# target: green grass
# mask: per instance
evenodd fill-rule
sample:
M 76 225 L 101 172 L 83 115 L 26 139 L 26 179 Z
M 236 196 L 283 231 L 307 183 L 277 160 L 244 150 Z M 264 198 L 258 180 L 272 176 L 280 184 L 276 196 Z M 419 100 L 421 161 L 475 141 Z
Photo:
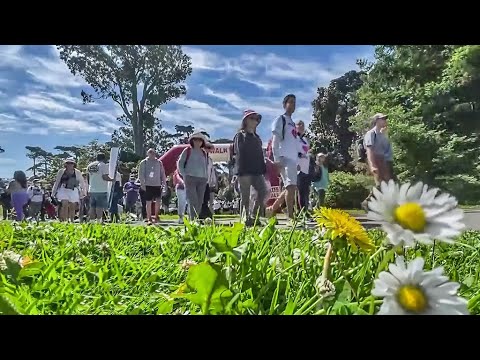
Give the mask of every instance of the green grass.
M 347 249 L 339 249 L 331 266 L 331 279 L 337 292 L 334 298 L 322 303 L 317 294 L 315 282 L 322 272 L 325 244 L 314 231 L 278 230 L 272 222 L 261 230 L 256 228 L 245 230 L 241 224 L 230 227 L 189 225 L 185 227 L 168 228 L 116 225 L 42 223 L 37 225 L 0 222 L 0 254 L 6 250 L 32 258 L 34 262 L 23 268 L 10 261 L 0 273 L 0 313 L 45 314 L 282 314 L 374 314 L 382 302 L 370 296 L 374 280 L 394 259 L 394 252 L 381 247 L 385 235 L 377 229 L 369 233 L 378 249 L 371 255 L 353 253 Z M 453 280 L 461 283 L 460 294 L 470 300 L 470 312 L 480 314 L 480 264 L 479 259 L 480 233 L 471 231 L 463 234 L 455 245 L 437 244 L 434 258 L 435 266 L 443 265 L 448 276 Z M 431 247 L 420 247 L 407 253 L 408 261 L 417 256 L 424 256 L 427 269 L 432 267 Z M 201 264 L 186 270 L 181 265 L 186 259 Z

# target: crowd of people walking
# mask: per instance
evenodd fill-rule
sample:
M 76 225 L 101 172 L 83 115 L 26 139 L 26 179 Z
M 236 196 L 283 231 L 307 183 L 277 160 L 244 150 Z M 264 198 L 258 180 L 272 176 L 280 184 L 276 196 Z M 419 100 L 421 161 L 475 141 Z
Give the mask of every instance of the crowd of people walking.
M 7 188 L 0 194 L 6 219 L 6 209 L 14 208 L 17 220 L 23 220 L 28 215 L 34 218 L 57 218 L 61 221 L 88 220 L 104 221 L 108 210 L 111 221 L 119 221 L 119 203 L 123 203 L 123 211 L 141 217 L 149 224 L 158 221 L 161 209 L 168 210 L 172 189 L 176 192 L 179 223 L 183 223 L 185 212 L 192 219 L 211 217 L 214 212 L 214 194 L 218 191 L 219 183 L 210 152 L 214 147 L 201 131 L 190 136 L 176 163 L 176 168 L 170 179 L 167 175 L 163 164 L 154 149 L 148 149 L 146 158 L 139 163 L 136 175 L 132 173 L 122 186 L 122 175 L 117 172 L 111 179 L 106 154 L 98 154 L 95 161 L 91 162 L 83 173 L 77 168 L 75 159 L 69 158 L 64 161 L 64 167 L 58 170 L 51 191 L 46 191 L 36 179 L 30 185 L 24 172 L 17 170 Z M 239 194 L 239 211 L 246 225 L 251 226 L 261 217 L 270 217 L 285 208 L 288 218 L 293 224 L 299 212 L 308 217 L 310 208 L 323 206 L 329 183 L 328 155 L 322 152 L 314 154 L 311 149 L 304 122 L 292 120 L 296 104 L 296 95 L 290 94 L 283 99 L 283 113 L 273 120 L 270 126 L 272 136 L 265 151 L 258 130 L 262 122 L 262 115 L 251 109 L 244 111 L 239 128 L 233 139 L 231 150 L 231 186 L 237 189 Z M 372 119 L 372 127 L 366 133 L 357 148 L 359 160 L 367 163 L 377 185 L 394 177 L 392 148 L 387 135 L 387 115 L 377 114 Z M 274 200 L 270 195 L 271 185 L 267 178 L 267 161 L 271 161 L 280 178 L 282 191 Z M 368 197 L 361 205 L 366 207 Z M 113 189 L 109 199 L 109 188 Z

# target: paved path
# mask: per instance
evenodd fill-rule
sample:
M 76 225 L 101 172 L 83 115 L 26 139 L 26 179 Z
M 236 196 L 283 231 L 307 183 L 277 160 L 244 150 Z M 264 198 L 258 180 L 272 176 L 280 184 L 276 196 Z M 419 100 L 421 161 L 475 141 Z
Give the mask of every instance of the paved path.
M 480 210 L 465 210 L 465 219 L 466 229 L 473 230 L 480 230 Z M 381 225 L 377 222 L 371 221 L 366 218 L 366 215 L 358 215 L 354 217 L 356 217 L 362 224 L 367 229 L 379 227 Z M 230 217 L 226 218 L 217 218 L 215 221 L 216 224 L 223 225 L 232 225 L 240 220 L 239 217 Z M 160 223 L 161 226 L 179 226 L 176 219 L 172 219 L 166 220 L 162 219 Z M 280 228 L 287 228 L 287 220 L 284 215 L 280 215 L 276 218 L 278 218 Z M 315 222 L 307 222 L 306 225 L 307 228 L 314 228 L 316 224 Z M 143 224 L 142 222 L 135 222 L 132 224 L 138 225 Z

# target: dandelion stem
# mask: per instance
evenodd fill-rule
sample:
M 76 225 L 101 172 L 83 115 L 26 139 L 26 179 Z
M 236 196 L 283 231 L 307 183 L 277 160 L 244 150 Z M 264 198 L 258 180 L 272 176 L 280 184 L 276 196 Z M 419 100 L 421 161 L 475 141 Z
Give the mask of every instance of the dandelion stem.
M 435 240 L 433 241 L 432 254 L 431 261 L 432 265 L 432 269 L 433 269 L 435 264 L 434 265 L 435 259 L 435 252 L 436 242 Z
M 327 245 L 327 249 L 326 254 L 324 260 L 322 275 L 322 282 L 326 280 L 328 277 L 328 275 L 330 267 L 330 262 L 332 257 L 333 251 L 333 246 L 331 242 L 328 242 Z

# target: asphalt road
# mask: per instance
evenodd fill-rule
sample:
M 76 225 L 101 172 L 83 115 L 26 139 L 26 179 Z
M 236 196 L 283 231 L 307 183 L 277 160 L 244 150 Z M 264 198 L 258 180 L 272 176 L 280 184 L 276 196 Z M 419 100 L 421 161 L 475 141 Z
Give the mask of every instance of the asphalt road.
M 464 220 L 466 225 L 466 229 L 471 230 L 480 230 L 480 210 L 465 210 L 465 216 Z M 368 220 L 365 215 L 359 215 L 355 217 L 368 229 L 378 227 L 381 225 L 376 222 Z M 230 217 L 228 218 L 220 218 L 215 220 L 215 224 L 231 225 L 240 220 L 239 217 Z M 176 219 L 170 220 L 163 220 L 158 224 L 161 226 L 179 226 Z M 285 216 L 281 215 L 277 217 L 279 221 L 279 228 L 287 228 L 287 220 Z M 305 224 L 307 228 L 311 228 L 315 227 L 315 222 L 308 222 Z M 133 223 L 138 225 L 143 224 L 141 221 Z

